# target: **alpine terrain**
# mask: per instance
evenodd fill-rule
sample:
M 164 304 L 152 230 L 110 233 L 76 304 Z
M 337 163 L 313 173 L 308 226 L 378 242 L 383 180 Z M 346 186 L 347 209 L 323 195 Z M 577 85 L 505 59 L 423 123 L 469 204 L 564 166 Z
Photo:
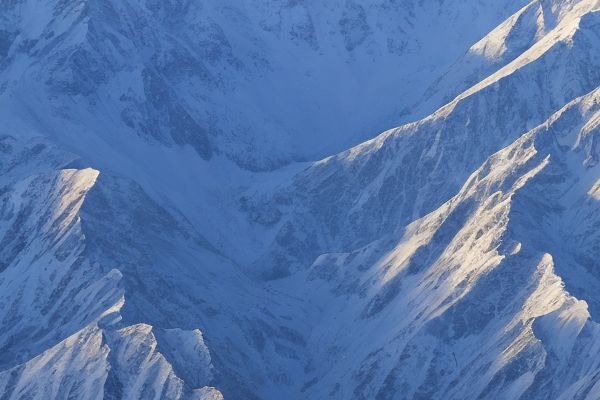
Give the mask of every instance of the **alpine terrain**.
M 338 399 L 342 400 L 461 399 L 600 400 L 600 0 L 0 0 L 0 399 L 116 399 L 265 400 Z

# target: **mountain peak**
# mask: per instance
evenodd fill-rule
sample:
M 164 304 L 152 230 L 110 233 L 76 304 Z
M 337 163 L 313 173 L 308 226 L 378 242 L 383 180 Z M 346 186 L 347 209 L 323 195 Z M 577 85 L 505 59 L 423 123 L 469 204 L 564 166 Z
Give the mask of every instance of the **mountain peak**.
M 600 180 L 598 139 L 600 78 L 598 2 L 590 0 L 435 1 L 335 0 L 330 2 L 254 0 L 212 2 L 104 0 L 66 1 L 17 0 L 3 3 L 0 18 L 0 290 L 0 398 L 259 399 L 598 399 L 600 276 L 597 266 Z

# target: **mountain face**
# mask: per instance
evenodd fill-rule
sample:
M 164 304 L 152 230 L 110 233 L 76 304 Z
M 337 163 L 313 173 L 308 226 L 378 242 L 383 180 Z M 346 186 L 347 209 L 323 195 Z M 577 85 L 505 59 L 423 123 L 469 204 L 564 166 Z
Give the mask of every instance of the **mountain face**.
M 216 2 L 170 1 L 45 1 L 3 1 L 0 25 L 0 55 L 3 59 L 3 92 L 13 92 L 11 104 L 24 103 L 29 114 L 23 118 L 40 120 L 40 130 L 61 129 L 68 123 L 104 139 L 111 135 L 172 147 L 192 147 L 205 161 L 220 153 L 247 169 L 260 170 L 271 169 L 294 160 L 314 160 L 342 150 L 410 117 L 425 91 L 468 47 L 525 1 L 512 0 L 503 4 L 489 0 L 467 7 L 444 1 L 434 2 L 379 0 L 363 5 L 352 0 L 336 0 L 322 4 L 312 1 L 249 0 Z M 433 111 L 442 102 L 436 101 L 421 110 L 421 114 Z M 444 47 L 437 38 L 442 36 L 454 45 Z
M 600 233 L 600 147 L 600 2 L 591 0 L 479 1 L 310 1 L 0 0 L 0 273 L 0 395 L 7 399 L 580 399 L 600 399 Z

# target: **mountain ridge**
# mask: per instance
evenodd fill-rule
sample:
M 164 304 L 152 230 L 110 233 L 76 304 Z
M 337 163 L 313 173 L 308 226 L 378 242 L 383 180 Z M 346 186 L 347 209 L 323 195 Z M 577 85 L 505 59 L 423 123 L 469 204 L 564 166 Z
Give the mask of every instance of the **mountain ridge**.
M 187 2 L 40 2 L 25 0 L 5 4 L 11 12 L 0 16 L 0 113 L 6 121 L 0 145 L 0 391 L 6 398 L 145 398 L 220 399 L 224 398 L 463 399 L 467 398 L 592 399 L 600 396 L 598 349 L 599 276 L 594 263 L 600 242 L 596 233 L 599 180 L 597 138 L 600 97 L 598 1 L 584 0 L 541 0 L 458 7 L 456 2 L 414 3 L 400 25 L 393 18 L 407 11 L 391 0 L 364 6 L 348 0 L 315 6 L 302 2 L 247 1 L 242 6 Z M 367 86 L 393 77 L 392 90 L 403 80 L 389 72 L 395 61 L 379 50 L 412 53 L 411 68 L 437 47 L 418 48 L 438 36 L 428 36 L 477 14 L 488 31 L 472 26 L 467 37 L 436 58 L 440 71 L 425 70 L 417 89 L 399 108 L 411 106 L 415 120 L 355 146 L 352 131 L 333 141 L 346 150 L 317 161 L 295 161 L 293 141 L 279 141 L 258 104 L 272 113 L 294 104 L 299 114 L 280 114 L 294 123 L 307 110 L 287 98 L 297 92 L 267 85 L 256 92 L 235 87 L 239 82 L 262 83 L 281 78 L 282 60 L 312 53 L 303 66 L 343 54 L 345 69 L 333 87 L 379 57 L 382 76 L 359 75 Z M 256 100 L 249 112 L 272 129 L 232 134 L 218 124 L 248 122 L 244 103 Z M 405 44 L 380 39 L 393 26 L 404 29 Z M 212 116 L 204 121 L 201 107 L 213 101 Z M 318 143 L 308 134 L 298 137 L 308 149 Z M 410 23 L 446 21 L 439 26 Z M 382 113 L 399 111 L 378 105 Z

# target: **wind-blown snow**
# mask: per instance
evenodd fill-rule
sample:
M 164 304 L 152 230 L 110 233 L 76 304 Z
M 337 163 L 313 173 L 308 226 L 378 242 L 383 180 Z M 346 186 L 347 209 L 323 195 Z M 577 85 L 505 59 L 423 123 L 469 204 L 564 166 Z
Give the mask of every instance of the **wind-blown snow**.
M 600 176 L 598 140 L 600 121 L 600 2 L 591 0 L 479 1 L 469 5 L 459 1 L 289 2 L 258 0 L 215 2 L 169 1 L 52 1 L 20 0 L 3 4 L 0 16 L 0 301 L 0 395 L 10 399 L 80 398 L 199 399 L 595 399 L 600 397 L 600 273 L 598 269 Z

